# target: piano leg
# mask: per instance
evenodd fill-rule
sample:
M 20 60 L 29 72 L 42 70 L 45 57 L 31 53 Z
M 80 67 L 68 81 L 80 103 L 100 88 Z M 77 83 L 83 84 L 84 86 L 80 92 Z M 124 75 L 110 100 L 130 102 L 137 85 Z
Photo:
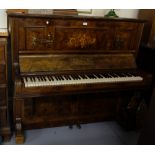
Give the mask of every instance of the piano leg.
M 20 144 L 24 143 L 24 138 L 25 140 L 24 135 L 22 123 L 22 118 L 21 120 L 22 116 L 22 108 L 24 101 L 23 99 L 14 99 L 14 114 L 15 128 L 15 136 L 16 144 Z

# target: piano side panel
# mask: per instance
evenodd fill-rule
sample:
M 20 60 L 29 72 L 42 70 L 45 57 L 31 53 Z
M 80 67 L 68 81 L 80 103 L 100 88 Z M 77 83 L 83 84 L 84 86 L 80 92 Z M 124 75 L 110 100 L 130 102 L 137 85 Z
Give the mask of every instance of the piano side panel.
M 21 73 L 26 72 L 30 72 L 28 73 L 34 72 L 38 72 L 45 71 L 43 72 L 50 71 L 52 72 L 56 71 L 75 70 L 84 70 L 107 69 L 120 69 L 136 68 L 135 60 L 133 54 L 115 54 L 89 55 L 74 55 L 76 54 L 68 55 L 63 55 L 65 54 L 58 55 L 55 54 L 51 55 L 27 55 L 19 56 L 20 71 Z

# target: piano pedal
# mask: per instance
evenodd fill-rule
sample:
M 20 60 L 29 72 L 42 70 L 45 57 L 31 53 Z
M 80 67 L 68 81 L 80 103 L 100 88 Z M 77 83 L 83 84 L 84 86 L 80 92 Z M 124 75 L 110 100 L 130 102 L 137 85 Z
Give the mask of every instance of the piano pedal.
M 78 127 L 76 128 L 81 129 L 81 125 L 79 123 L 75 125 Z
M 69 125 L 69 129 L 73 129 L 73 125 Z

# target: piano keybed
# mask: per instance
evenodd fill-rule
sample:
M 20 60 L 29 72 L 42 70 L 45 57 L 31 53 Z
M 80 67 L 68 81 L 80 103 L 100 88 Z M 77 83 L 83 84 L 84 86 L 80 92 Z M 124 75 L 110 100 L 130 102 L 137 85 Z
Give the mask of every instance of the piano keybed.
M 142 79 L 144 78 L 134 73 L 84 73 L 82 74 L 74 74 L 56 75 L 42 75 L 22 76 L 22 79 L 25 87 L 34 87 L 51 86 L 55 86 L 68 85 L 72 85 L 89 84 L 105 83 L 109 83 L 128 82 L 136 82 L 144 80 Z

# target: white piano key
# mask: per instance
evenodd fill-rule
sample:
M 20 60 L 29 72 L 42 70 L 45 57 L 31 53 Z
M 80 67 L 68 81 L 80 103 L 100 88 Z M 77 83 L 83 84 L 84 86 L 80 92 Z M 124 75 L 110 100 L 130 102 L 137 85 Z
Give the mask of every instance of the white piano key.
M 118 75 L 113 77 L 113 76 L 109 74 L 109 77 L 103 77 L 105 76 L 101 74 L 97 74 L 100 75 L 100 79 L 97 75 L 93 74 L 89 75 L 85 74 L 82 74 L 87 78 L 83 78 L 83 76 L 79 75 L 77 76 L 81 79 L 76 78 L 75 79 L 73 75 L 68 75 L 67 74 L 68 78 L 66 76 L 62 75 L 63 80 L 59 78 L 61 77 L 51 76 L 52 80 L 50 80 L 48 76 L 42 76 L 32 77 L 34 78 L 27 77 L 27 81 L 25 77 L 23 77 L 24 85 L 26 87 L 31 87 L 46 86 L 50 86 L 73 85 L 83 84 L 100 83 L 109 83 L 126 82 L 142 81 L 144 79 L 140 76 L 132 76 L 128 74 L 129 75 L 127 78 L 127 74 L 124 74 L 124 77 L 118 77 Z M 91 75 L 95 77 L 96 78 L 89 78 Z

